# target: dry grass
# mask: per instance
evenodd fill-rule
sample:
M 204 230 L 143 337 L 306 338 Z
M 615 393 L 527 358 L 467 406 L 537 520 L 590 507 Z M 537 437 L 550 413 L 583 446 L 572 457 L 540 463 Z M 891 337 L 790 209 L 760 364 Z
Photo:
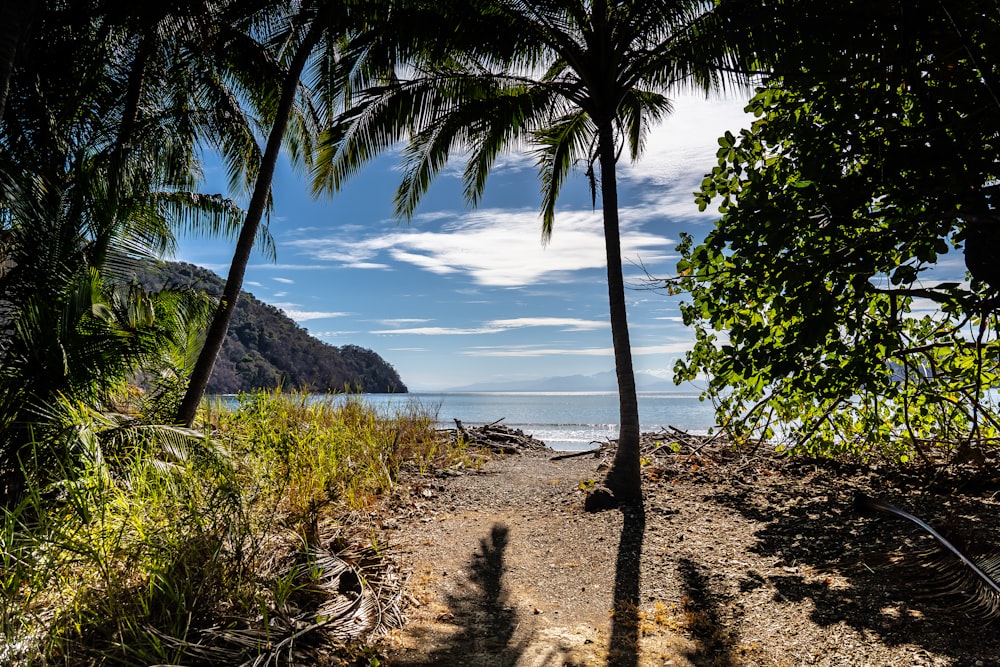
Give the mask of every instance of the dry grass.
M 0 515 L 0 664 L 174 664 L 230 656 L 239 663 L 280 642 L 280 629 L 314 625 L 316 639 L 338 638 L 330 606 L 338 604 L 365 608 L 384 604 L 365 592 L 376 578 L 388 605 L 399 583 L 382 567 L 377 533 L 364 519 L 371 507 L 394 488 L 402 465 L 423 469 L 465 461 L 468 452 L 436 439 L 433 414 L 412 410 L 386 415 L 353 398 L 338 406 L 300 394 L 264 393 L 243 397 L 236 409 L 207 413 L 204 433 L 166 439 L 151 437 L 117 449 L 128 454 L 95 460 L 68 482 L 31 492 L 24 503 Z M 95 442 L 114 435 L 96 429 Z M 309 645 L 304 636 L 296 641 L 297 651 Z

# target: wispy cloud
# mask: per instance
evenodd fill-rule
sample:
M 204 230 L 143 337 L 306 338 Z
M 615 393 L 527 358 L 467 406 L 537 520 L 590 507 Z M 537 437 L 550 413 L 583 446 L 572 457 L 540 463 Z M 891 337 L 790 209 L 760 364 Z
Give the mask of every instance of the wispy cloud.
M 350 316 L 352 314 L 347 312 L 315 311 L 285 310 L 287 315 L 297 322 L 301 322 L 318 319 L 324 319 Z
M 568 318 L 542 317 L 525 317 L 527 318 L 504 319 L 488 321 L 477 327 L 460 328 L 450 327 L 417 327 L 379 330 L 368 332 L 375 335 L 401 334 L 434 336 L 439 335 L 470 335 L 493 334 L 518 329 L 533 327 L 553 327 L 565 331 L 585 331 L 604 328 L 609 325 L 602 321 Z
M 717 139 L 728 130 L 737 135 L 741 128 L 749 127 L 753 120 L 753 116 L 742 112 L 747 102 L 742 98 L 705 98 L 700 96 L 686 95 L 675 103 L 675 112 L 650 130 L 642 158 L 634 164 L 623 163 L 618 172 L 623 179 L 649 181 L 657 184 L 679 186 L 687 193 L 701 182 L 703 176 L 715 166 L 714 154 L 718 147 Z
M 301 322 L 319 319 L 345 317 L 353 314 L 349 312 L 333 311 L 313 311 L 301 310 L 301 304 L 293 303 L 284 303 L 277 302 L 270 304 L 280 309 L 289 317 L 297 322 Z
M 501 329 L 492 329 L 484 327 L 471 328 L 429 327 L 415 327 L 413 328 L 407 328 L 380 330 L 369 331 L 373 335 L 426 335 L 430 336 L 443 335 L 470 335 L 496 333 Z
M 557 327 L 564 331 L 581 331 L 608 328 L 608 322 L 593 320 L 585 320 L 574 318 L 540 317 L 524 317 L 520 318 L 493 320 L 488 324 L 504 329 L 509 329 L 531 327 Z
M 378 323 L 384 326 L 401 326 L 409 324 L 418 324 L 430 321 L 429 319 L 423 318 L 394 318 L 392 319 L 386 319 L 378 320 Z
M 384 265 L 381 257 L 415 266 L 437 275 L 466 274 L 477 284 L 484 286 L 517 287 L 544 282 L 569 282 L 574 271 L 603 268 L 605 262 L 603 228 L 600 214 L 589 210 L 559 212 L 554 234 L 548 246 L 541 243 L 540 223 L 537 212 L 526 210 L 483 209 L 478 211 L 455 213 L 435 231 L 397 230 L 387 234 L 364 238 L 342 235 L 292 241 L 290 245 L 309 257 L 356 268 Z M 641 230 L 635 223 L 651 214 L 637 209 L 623 209 L 621 242 L 624 254 L 650 264 L 662 260 L 675 242 L 671 239 Z
M 294 280 L 282 277 L 274 277 L 273 280 L 280 283 L 285 284 L 294 284 Z
M 463 350 L 459 353 L 466 356 L 501 357 L 533 357 L 556 356 L 590 356 L 613 357 L 613 348 L 607 347 L 559 348 L 526 346 L 480 346 Z M 637 346 L 632 348 L 632 356 L 639 356 L 665 354 L 681 354 L 691 349 L 693 343 L 685 342 L 651 346 Z

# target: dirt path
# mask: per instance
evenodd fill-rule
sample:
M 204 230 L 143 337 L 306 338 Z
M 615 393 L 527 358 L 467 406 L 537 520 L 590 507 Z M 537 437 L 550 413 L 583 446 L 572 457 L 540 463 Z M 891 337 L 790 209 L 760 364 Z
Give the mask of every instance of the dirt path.
M 415 481 L 406 500 L 385 523 L 403 566 L 411 574 L 407 587 L 407 625 L 386 638 L 389 665 L 551 666 L 558 665 L 885 665 L 1000 666 L 1000 641 L 994 629 L 986 632 L 954 613 L 908 601 L 906 591 L 883 572 L 869 570 L 870 555 L 907 536 L 904 527 L 854 515 L 850 502 L 858 488 L 880 496 L 895 493 L 869 471 L 804 464 L 789 466 L 772 459 L 748 460 L 721 451 L 667 458 L 647 468 L 644 509 L 584 514 L 582 486 L 603 476 L 593 456 L 550 461 L 551 453 L 530 452 L 491 462 L 482 472 Z M 923 511 L 1000 519 L 995 502 L 984 492 L 941 501 L 922 496 Z

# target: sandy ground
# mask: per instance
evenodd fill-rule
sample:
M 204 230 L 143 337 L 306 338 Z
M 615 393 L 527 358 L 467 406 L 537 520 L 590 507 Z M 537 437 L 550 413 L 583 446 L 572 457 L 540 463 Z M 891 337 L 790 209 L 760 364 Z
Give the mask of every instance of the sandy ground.
M 923 590 L 900 565 L 885 564 L 885 552 L 921 548 L 921 536 L 904 521 L 859 516 L 851 504 L 857 491 L 885 498 L 935 521 L 998 534 L 997 485 L 958 476 L 929 485 L 925 479 L 865 467 L 778 458 L 768 454 L 739 455 L 722 446 L 659 456 L 645 471 L 643 508 L 588 514 L 583 511 L 584 490 L 603 477 L 604 455 L 551 460 L 553 452 L 531 451 L 494 460 L 478 471 L 411 480 L 404 495 L 382 521 L 403 570 L 409 573 L 405 596 L 407 624 L 384 639 L 384 661 L 392 665 L 548 666 L 553 665 L 871 665 L 1000 666 L 1000 624 L 987 625 L 937 601 L 915 599 L 913 592 Z

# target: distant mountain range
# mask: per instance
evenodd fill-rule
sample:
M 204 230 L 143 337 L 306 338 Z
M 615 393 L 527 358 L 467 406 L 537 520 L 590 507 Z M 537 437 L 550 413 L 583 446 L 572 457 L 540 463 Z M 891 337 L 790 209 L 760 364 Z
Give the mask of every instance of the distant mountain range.
M 617 392 L 617 377 L 615 371 L 609 371 L 592 375 L 576 375 L 546 378 L 529 381 L 493 382 L 479 383 L 451 388 L 444 391 L 467 392 L 537 391 L 568 392 L 574 391 L 583 392 Z M 648 373 L 635 372 L 637 391 L 684 391 L 671 381 Z
M 285 389 L 318 392 L 357 390 L 367 393 L 407 393 L 407 388 L 394 368 L 372 350 L 352 345 L 335 347 L 316 339 L 280 310 L 257 299 L 251 294 L 242 292 L 230 328 L 207 389 L 212 394 L 238 393 L 281 386 Z M 149 265 L 135 277 L 148 290 L 157 291 L 166 287 L 184 287 L 206 292 L 217 297 L 225 287 L 223 279 L 210 271 L 194 265 L 176 262 L 163 262 Z

